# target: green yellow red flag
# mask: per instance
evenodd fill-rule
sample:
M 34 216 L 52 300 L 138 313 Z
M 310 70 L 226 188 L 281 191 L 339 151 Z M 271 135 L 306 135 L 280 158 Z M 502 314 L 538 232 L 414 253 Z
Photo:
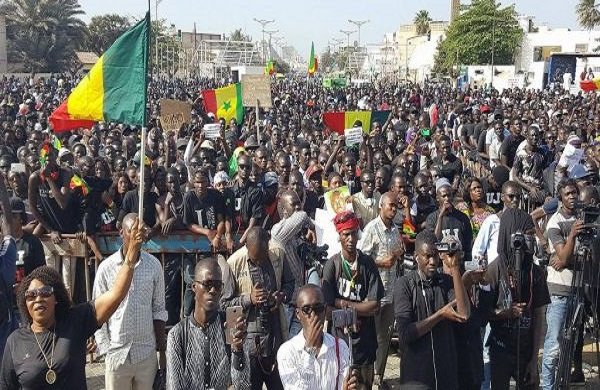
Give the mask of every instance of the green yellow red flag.
M 239 82 L 225 87 L 212 90 L 204 90 L 202 93 L 204 103 L 205 111 L 213 113 L 217 119 L 223 119 L 228 122 L 232 119 L 235 119 L 237 124 L 241 124 L 243 120 L 244 109 L 242 100 L 241 85 Z

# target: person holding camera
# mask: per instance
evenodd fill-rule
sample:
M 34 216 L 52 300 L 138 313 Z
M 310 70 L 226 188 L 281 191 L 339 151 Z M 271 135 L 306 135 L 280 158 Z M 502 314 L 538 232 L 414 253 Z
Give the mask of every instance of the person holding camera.
M 433 232 L 426 230 L 417 235 L 415 242 L 415 257 L 418 269 L 400 278 L 394 291 L 394 311 L 401 352 L 400 382 L 403 389 L 441 388 L 448 389 L 458 389 L 457 347 L 452 323 L 464 323 L 470 317 L 470 305 L 467 293 L 462 281 L 459 256 L 447 254 L 443 258 L 447 273 L 437 272 L 440 265 L 440 254 L 436 244 L 437 238 Z
M 335 313 L 342 308 L 345 313 L 351 313 L 356 314 L 351 325 L 344 320 L 342 324 L 336 323 L 337 317 L 332 315 L 334 329 L 349 328 L 349 339 L 352 344 L 352 361 L 358 372 L 359 382 L 368 389 L 372 388 L 374 377 L 374 363 L 376 359 L 377 345 L 377 335 L 374 318 L 380 310 L 380 300 L 384 297 L 385 292 L 377 266 L 372 258 L 357 249 L 359 224 L 359 220 L 353 212 L 346 211 L 336 215 L 333 221 L 339 236 L 342 251 L 330 258 L 324 266 L 322 284 L 323 292 L 328 309 Z
M 542 332 L 543 311 L 550 300 L 543 270 L 533 262 L 533 257 L 535 242 L 535 229 L 531 216 L 521 209 L 507 207 L 501 215 L 498 236 L 498 258 L 489 263 L 485 278 L 490 291 L 481 290 L 480 299 L 485 308 L 486 316 L 490 322 L 491 330 L 487 343 L 489 350 L 492 390 L 504 390 L 509 388 L 511 377 L 516 380 L 521 390 L 537 388 L 539 380 L 537 360 Z
M 322 390 L 353 390 L 358 388 L 358 383 L 355 371 L 350 372 L 350 354 L 348 346 L 338 338 L 323 332 L 326 312 L 325 298 L 320 287 L 308 284 L 299 289 L 296 301 L 296 314 L 302 326 L 302 332 L 282 344 L 277 354 L 279 373 L 285 390 L 299 389 Z
M 375 323 L 378 345 L 375 366 L 375 383 L 383 387 L 383 378 L 394 317 L 393 298 L 393 293 L 397 278 L 402 274 L 402 267 L 404 248 L 399 229 L 393 222 L 397 209 L 396 193 L 388 192 L 381 196 L 379 216 L 367 224 L 358 245 L 361 251 L 372 258 L 379 270 L 379 274 L 385 290 L 385 295 L 380 302 L 380 309 L 375 318 Z
M 288 265 L 283 248 L 270 239 L 268 231 L 256 226 L 249 229 L 245 246 L 237 250 L 227 261 L 231 274 L 224 278 L 226 282 L 221 299 L 221 309 L 233 306 L 242 306 L 248 324 L 244 347 L 248 351 L 251 377 L 251 390 L 262 390 L 264 383 L 269 390 L 283 389 L 276 362 L 276 355 L 280 345 L 287 339 L 288 325 L 283 305 L 291 301 L 294 289 L 294 280 Z
M 203 389 L 208 388 L 224 390 L 233 385 L 235 389 L 250 389 L 250 371 L 247 359 L 243 349 L 245 326 L 243 317 L 239 317 L 235 324 L 224 323 L 218 311 L 223 284 L 221 268 L 215 259 L 206 259 L 196 264 L 193 285 L 195 307 L 191 316 L 185 318 L 172 328 L 168 334 L 166 355 L 167 361 L 167 389 L 172 390 Z M 234 330 L 231 346 L 226 344 L 225 331 Z
M 557 193 L 561 203 L 557 212 L 549 219 L 546 229 L 546 235 L 548 240 L 550 252 L 550 264 L 547 268 L 547 281 L 551 302 L 547 309 L 546 316 L 547 330 L 544 342 L 544 352 L 542 362 L 542 373 L 543 389 L 552 389 L 556 379 L 555 375 L 560 353 L 560 337 L 562 333 L 567 312 L 568 302 L 571 291 L 573 272 L 571 266 L 574 256 L 577 237 L 584 229 L 582 220 L 577 219 L 575 205 L 579 198 L 579 187 L 574 179 L 565 179 L 559 183 Z M 573 372 L 572 379 L 583 379 L 583 372 Z

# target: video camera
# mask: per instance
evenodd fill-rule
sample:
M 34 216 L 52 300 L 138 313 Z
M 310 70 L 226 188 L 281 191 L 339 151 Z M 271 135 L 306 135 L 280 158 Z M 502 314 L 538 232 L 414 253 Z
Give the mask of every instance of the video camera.
M 324 265 L 328 259 L 328 255 L 327 251 L 329 248 L 327 244 L 320 246 L 316 246 L 303 240 L 298 249 L 299 256 L 303 261 L 307 270 L 314 268 L 319 276 L 319 278 L 322 278 Z
M 460 244 L 456 241 L 452 241 L 450 242 L 440 242 L 436 243 L 436 247 L 439 253 L 447 253 L 450 255 L 452 255 L 461 250 Z
M 589 244 L 591 240 L 599 237 L 600 227 L 600 207 L 593 205 L 588 205 L 580 201 L 576 201 L 574 207 L 577 213 L 577 217 L 583 221 L 584 227 L 584 231 L 577 236 L 583 244 Z

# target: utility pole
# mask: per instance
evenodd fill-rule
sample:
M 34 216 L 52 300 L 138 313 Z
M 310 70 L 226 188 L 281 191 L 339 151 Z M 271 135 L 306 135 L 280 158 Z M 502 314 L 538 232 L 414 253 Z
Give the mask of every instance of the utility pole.
M 339 31 L 347 36 L 347 48 L 346 46 L 347 61 L 346 70 L 348 71 L 350 68 L 350 35 L 351 35 L 357 31 L 355 30 L 341 30 Z
M 494 78 L 494 74 L 495 50 L 495 36 L 496 14 L 496 4 L 494 0 L 494 10 L 492 22 L 492 40 L 491 61 L 491 76 L 490 89 L 493 89 Z
M 269 36 L 268 47 L 268 53 L 269 55 L 267 60 L 271 60 L 272 58 L 272 41 L 273 35 L 278 33 L 280 31 L 278 30 L 265 30 L 264 33 L 265 33 Z
M 360 48 L 361 44 L 361 26 L 365 24 L 370 22 L 370 20 L 352 20 L 348 19 L 348 22 L 357 26 L 358 32 L 358 45 Z
M 155 44 L 155 70 L 158 70 L 159 59 L 158 50 L 158 29 L 159 25 L 158 12 L 158 5 L 163 1 L 161 0 L 155 0 L 155 21 L 156 25 Z
M 260 19 L 254 18 L 253 20 L 260 24 L 261 24 L 262 30 L 262 50 L 263 58 L 266 62 L 265 49 L 264 51 L 265 39 L 265 26 L 269 24 L 274 22 L 276 20 L 272 20 Z

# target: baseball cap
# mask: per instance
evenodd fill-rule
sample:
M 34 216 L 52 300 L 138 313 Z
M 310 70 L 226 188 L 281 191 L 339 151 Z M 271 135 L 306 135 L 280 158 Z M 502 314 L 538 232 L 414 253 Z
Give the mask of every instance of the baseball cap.
M 577 164 L 575 165 L 574 165 L 569 174 L 569 178 L 576 180 L 578 180 L 586 178 L 592 175 L 593 175 L 593 173 L 588 171 L 587 170 L 582 164 Z
M 201 149 L 207 149 L 214 150 L 214 146 L 212 141 L 208 140 L 204 140 L 200 146 Z
M 64 148 L 61 148 L 58 154 L 59 159 L 60 159 L 65 156 L 72 153 L 68 148 L 62 147 Z

